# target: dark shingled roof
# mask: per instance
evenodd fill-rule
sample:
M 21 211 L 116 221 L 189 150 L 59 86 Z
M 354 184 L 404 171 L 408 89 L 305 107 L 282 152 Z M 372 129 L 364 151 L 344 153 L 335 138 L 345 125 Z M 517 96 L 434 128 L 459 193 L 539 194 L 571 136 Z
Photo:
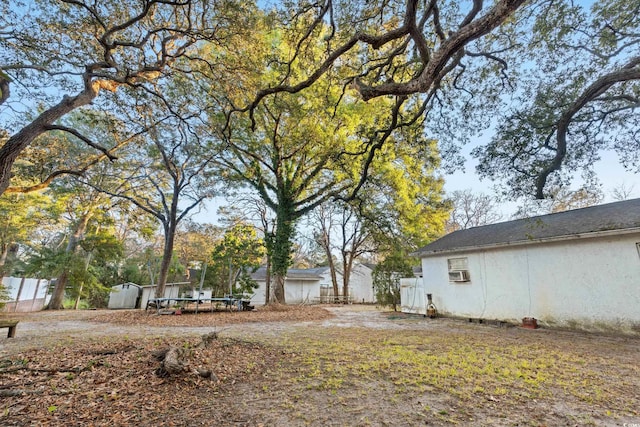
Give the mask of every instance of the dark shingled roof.
M 286 278 L 292 280 L 322 280 L 322 275 L 329 267 L 318 267 L 320 268 L 302 269 L 288 269 L 287 273 Z M 252 279 L 257 280 L 266 280 L 266 267 L 261 267 L 251 275 Z
M 640 229 L 640 199 L 634 199 L 546 215 L 510 221 L 456 231 L 445 236 L 416 251 L 414 255 L 421 256 L 435 255 L 440 252 L 457 252 L 476 247 L 493 246 L 504 246 L 512 244 L 519 244 L 539 240 L 570 238 L 574 236 L 584 237 L 590 233 L 619 230 Z

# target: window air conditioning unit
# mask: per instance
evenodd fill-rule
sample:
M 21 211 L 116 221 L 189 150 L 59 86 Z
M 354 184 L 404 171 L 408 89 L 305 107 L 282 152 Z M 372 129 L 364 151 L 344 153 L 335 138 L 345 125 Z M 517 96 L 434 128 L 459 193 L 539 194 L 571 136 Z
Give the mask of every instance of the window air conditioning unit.
M 450 281 L 459 282 L 466 282 L 470 280 L 469 277 L 468 271 L 464 270 L 457 270 L 455 271 L 450 271 L 449 274 L 449 279 Z

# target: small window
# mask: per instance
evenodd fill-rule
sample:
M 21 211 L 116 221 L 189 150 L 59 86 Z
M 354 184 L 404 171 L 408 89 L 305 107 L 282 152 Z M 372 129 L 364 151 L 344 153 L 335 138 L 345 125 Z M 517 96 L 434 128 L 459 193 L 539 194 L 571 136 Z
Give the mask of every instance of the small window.
M 449 281 L 458 283 L 461 282 L 470 282 L 470 275 L 468 269 L 468 262 L 467 258 L 452 258 L 447 260 L 448 262 L 448 271 Z

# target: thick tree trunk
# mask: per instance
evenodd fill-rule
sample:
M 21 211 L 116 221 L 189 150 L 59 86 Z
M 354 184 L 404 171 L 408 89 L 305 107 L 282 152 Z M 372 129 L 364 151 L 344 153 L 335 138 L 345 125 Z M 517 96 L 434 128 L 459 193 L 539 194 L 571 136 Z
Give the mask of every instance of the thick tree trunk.
M 335 266 L 335 264 L 331 255 L 330 251 L 327 251 L 328 261 L 333 289 L 334 296 L 335 300 L 334 302 L 338 302 L 340 300 L 338 299 L 339 293 L 339 288 L 337 280 L 337 276 Z
M 59 276 L 53 291 L 51 299 L 47 307 L 50 310 L 56 310 L 63 309 L 65 290 L 68 280 L 68 269 L 65 269 Z M 77 224 L 74 233 L 69 238 L 65 252 L 68 254 L 72 254 L 76 252 L 79 242 L 81 241 L 88 226 L 89 221 L 92 216 L 92 211 L 88 211 L 84 215 Z
M 175 234 L 175 226 L 167 226 L 165 233 L 165 242 L 163 250 L 163 254 L 160 268 L 156 290 L 155 294 L 156 298 L 163 298 L 165 290 L 173 253 Z
M 285 200 L 280 203 L 276 210 L 276 225 L 273 246 L 272 264 L 274 279 L 274 292 L 275 302 L 285 305 L 285 278 L 291 262 L 292 242 L 295 232 L 295 224 L 296 214 L 293 208 L 293 203 L 289 200 Z
M 339 290 L 335 265 L 331 252 L 330 237 L 323 224 L 322 236 L 321 237 L 322 240 L 319 242 L 323 249 L 324 249 L 330 271 L 331 278 L 333 289 L 334 302 L 338 302 Z
M 286 304 L 285 297 L 285 289 L 284 291 L 285 276 L 279 274 L 275 274 L 274 279 L 274 292 L 275 302 L 282 304 Z
M 346 268 L 343 274 L 343 290 L 344 302 L 346 303 L 348 302 L 349 288 L 350 273 L 352 273 L 348 270 Z
M 271 257 L 267 256 L 266 266 L 265 291 L 265 305 L 267 305 L 271 303 L 271 295 L 272 297 L 271 288 Z
M 350 278 L 353 265 L 354 258 L 351 251 L 346 256 L 343 253 L 343 295 L 345 299 L 344 302 L 346 303 L 348 302 L 349 288 Z
M 163 223 L 165 238 L 162 260 L 155 294 L 156 298 L 163 298 L 167 281 L 168 274 L 172 259 L 175 239 L 178 223 L 178 202 L 180 191 L 179 182 L 178 178 L 174 175 L 173 196 L 171 202 L 170 209 L 167 213 L 166 218 Z
M 48 310 L 59 310 L 64 308 L 63 305 L 64 300 L 65 290 L 68 280 L 68 273 L 66 270 L 61 273 L 57 279 L 50 301 L 47 307 Z

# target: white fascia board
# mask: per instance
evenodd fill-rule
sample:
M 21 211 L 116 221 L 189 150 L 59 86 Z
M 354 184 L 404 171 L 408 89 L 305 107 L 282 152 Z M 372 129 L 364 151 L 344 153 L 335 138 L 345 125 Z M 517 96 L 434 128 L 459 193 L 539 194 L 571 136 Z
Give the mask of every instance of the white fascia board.
M 576 234 L 526 240 L 522 240 L 513 242 L 503 242 L 491 244 L 467 246 L 435 251 L 419 252 L 415 252 L 408 255 L 423 258 L 448 254 L 475 251 L 475 250 L 492 249 L 530 245 L 574 240 L 624 235 L 640 233 L 640 228 L 630 228 L 632 229 L 610 230 Z

